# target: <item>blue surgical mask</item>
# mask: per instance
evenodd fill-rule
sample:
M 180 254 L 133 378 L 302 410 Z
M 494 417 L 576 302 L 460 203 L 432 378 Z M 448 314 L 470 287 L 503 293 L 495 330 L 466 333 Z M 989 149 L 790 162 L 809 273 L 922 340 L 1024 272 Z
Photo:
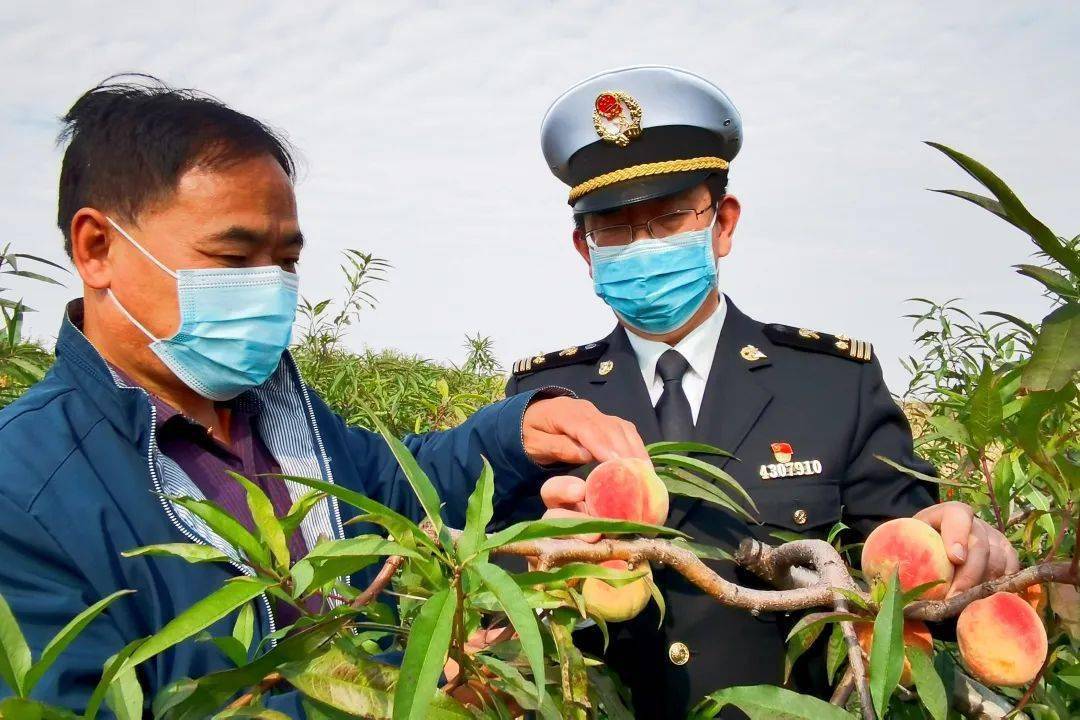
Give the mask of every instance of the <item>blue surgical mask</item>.
M 664 334 L 682 327 L 717 289 L 717 269 L 711 246 L 715 218 L 708 228 L 681 233 L 662 239 L 642 239 L 621 247 L 602 247 L 590 249 L 590 254 L 595 292 L 627 326 L 651 334 Z
M 158 339 L 135 319 L 109 289 L 109 295 L 131 323 L 151 339 L 150 348 L 177 377 L 201 396 L 217 401 L 232 399 L 246 390 L 263 384 L 275 371 L 290 341 L 298 297 L 298 276 L 275 266 L 244 268 L 169 269 L 112 220 L 108 219 L 113 227 L 159 268 L 177 280 L 180 324 L 176 333 L 168 339 Z

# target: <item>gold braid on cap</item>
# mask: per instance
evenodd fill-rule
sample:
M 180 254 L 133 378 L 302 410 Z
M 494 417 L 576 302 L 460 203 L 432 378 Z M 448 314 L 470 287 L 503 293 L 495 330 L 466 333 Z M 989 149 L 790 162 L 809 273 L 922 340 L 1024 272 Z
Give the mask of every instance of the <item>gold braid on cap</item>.
M 727 161 L 718 157 L 707 156 L 703 157 L 646 163 L 609 172 L 586 181 L 572 188 L 569 195 L 569 202 L 573 203 L 586 194 L 604 187 L 620 182 L 649 176 L 706 169 L 727 170 L 730 165 Z

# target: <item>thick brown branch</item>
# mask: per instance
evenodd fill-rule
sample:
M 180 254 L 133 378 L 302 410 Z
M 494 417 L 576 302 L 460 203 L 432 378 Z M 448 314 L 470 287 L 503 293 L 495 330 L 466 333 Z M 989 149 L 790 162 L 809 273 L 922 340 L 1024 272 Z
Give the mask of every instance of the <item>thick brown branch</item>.
M 404 562 L 404 556 L 388 556 L 379 572 L 366 589 L 359 594 L 351 603 L 352 608 L 358 608 L 366 605 L 371 602 L 388 587 L 394 575 Z

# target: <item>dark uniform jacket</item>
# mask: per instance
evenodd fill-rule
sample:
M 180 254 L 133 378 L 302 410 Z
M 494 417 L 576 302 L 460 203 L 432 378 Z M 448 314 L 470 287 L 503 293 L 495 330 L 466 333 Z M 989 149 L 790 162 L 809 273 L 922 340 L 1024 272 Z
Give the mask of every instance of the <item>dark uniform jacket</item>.
M 747 533 L 776 543 L 769 533 L 782 530 L 821 538 L 841 519 L 861 538 L 884 519 L 912 515 L 935 501 L 928 487 L 875 458 L 878 454 L 925 473 L 932 470 L 914 455 L 909 425 L 884 384 L 880 364 L 870 357 L 869 345 L 838 336 L 761 323 L 740 312 L 730 301 L 696 424 L 696 439 L 736 454 L 737 461 L 711 456 L 703 458 L 724 468 L 750 492 L 760 512 L 761 526 L 750 526 L 713 504 L 674 495 L 668 522 L 699 541 L 732 550 Z M 783 683 L 784 637 L 793 619 L 766 613 L 759 617 L 720 605 L 671 571 L 661 570 L 655 576 L 665 595 L 667 611 L 660 631 L 655 604 L 632 621 L 613 626 L 606 659 L 632 691 L 637 718 L 680 718 L 705 695 L 724 686 Z M 506 389 L 508 395 L 555 384 L 570 389 L 603 411 L 634 422 L 646 443 L 660 440 L 658 422 L 634 353 L 624 330 L 618 326 L 605 340 L 518 363 Z M 517 508 L 515 519 L 537 518 L 544 510 L 538 497 Z M 755 582 L 727 563 L 709 563 L 725 577 L 746 584 Z M 580 642 L 599 653 L 600 649 L 588 631 L 579 631 Z M 724 717 L 743 717 L 729 709 Z

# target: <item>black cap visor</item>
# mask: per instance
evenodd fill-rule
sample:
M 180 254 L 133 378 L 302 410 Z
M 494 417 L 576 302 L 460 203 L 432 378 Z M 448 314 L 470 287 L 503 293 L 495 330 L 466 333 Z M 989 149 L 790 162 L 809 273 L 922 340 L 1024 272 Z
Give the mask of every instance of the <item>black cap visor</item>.
M 628 180 L 610 185 L 586 194 L 573 204 L 573 210 L 575 214 L 602 212 L 637 203 L 678 194 L 704 182 L 716 170 L 698 170 L 683 172 L 667 173 Z

